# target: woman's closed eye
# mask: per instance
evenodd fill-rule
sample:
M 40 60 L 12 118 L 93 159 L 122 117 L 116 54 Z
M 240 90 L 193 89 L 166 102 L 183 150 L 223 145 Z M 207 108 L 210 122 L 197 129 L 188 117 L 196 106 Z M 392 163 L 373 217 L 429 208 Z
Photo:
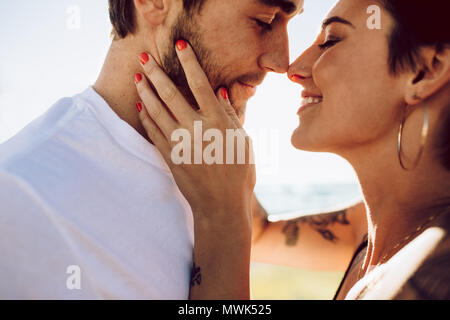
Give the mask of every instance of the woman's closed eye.
M 322 43 L 324 44 L 319 44 L 318 47 L 322 50 L 324 50 L 333 46 L 342 40 L 338 38 L 332 38 Z

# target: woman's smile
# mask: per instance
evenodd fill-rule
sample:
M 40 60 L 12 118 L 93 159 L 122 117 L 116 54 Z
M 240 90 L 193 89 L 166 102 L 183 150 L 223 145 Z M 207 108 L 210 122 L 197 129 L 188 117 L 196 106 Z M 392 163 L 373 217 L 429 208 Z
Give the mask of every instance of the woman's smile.
M 323 98 L 320 96 L 305 96 L 301 101 L 299 110 L 298 110 L 297 114 L 299 115 L 306 109 L 310 107 L 316 106 L 322 102 Z

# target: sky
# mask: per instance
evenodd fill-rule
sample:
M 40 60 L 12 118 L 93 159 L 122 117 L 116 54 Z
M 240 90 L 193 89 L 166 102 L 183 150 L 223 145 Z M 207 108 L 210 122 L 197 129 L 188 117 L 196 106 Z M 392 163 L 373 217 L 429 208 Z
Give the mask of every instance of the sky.
M 75 95 L 94 83 L 100 71 L 111 41 L 109 36 L 111 27 L 108 16 L 108 0 L 22 0 L 20 1 L 0 1 L 0 38 L 2 42 L 0 53 L 0 144 L 11 137 L 44 112 L 60 98 Z M 294 149 L 290 142 L 291 133 L 298 125 L 298 117 L 296 113 L 300 104 L 301 87 L 289 81 L 286 75 L 270 74 L 259 88 L 257 94 L 249 101 L 245 126 L 255 142 L 255 150 L 257 165 L 258 185 L 353 183 L 357 183 L 356 176 L 352 168 L 346 161 L 335 155 L 319 153 L 309 153 Z M 337 0 L 305 0 L 305 12 L 291 21 L 288 27 L 290 43 L 291 63 L 311 44 L 318 33 L 321 21 Z

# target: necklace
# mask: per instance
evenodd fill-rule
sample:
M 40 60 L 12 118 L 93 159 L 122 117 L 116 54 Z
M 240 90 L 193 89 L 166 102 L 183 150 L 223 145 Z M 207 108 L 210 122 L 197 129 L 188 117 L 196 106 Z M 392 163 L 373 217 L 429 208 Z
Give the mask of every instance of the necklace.
M 412 239 L 430 223 L 438 217 L 443 211 L 429 217 L 424 223 L 416 228 L 413 232 L 409 234 L 405 237 L 399 242 L 392 247 L 392 251 L 397 249 L 401 246 L 405 244 L 408 240 Z M 378 266 L 388 257 L 389 253 L 389 250 L 387 253 L 382 256 L 377 265 Z
M 430 223 L 443 213 L 448 209 L 448 205 L 445 209 L 432 216 L 429 217 L 424 223 L 419 226 L 411 233 L 404 237 L 401 241 L 397 243 L 393 246 L 391 251 L 397 249 L 403 245 L 408 241 L 411 240 L 419 233 Z M 376 267 L 377 267 L 383 263 L 389 255 L 390 251 L 389 251 L 383 255 L 375 266 Z M 358 273 L 358 279 L 360 279 L 361 272 L 364 267 L 364 263 L 359 270 Z
M 450 208 L 447 206 L 445 209 L 430 217 L 422 224 L 416 228 L 413 232 L 409 234 L 405 237 L 392 248 L 393 250 L 397 249 L 403 245 L 409 240 L 411 240 L 419 233 L 429 224 L 433 221 L 443 213 L 445 213 Z M 357 295 L 356 300 L 364 296 L 367 291 L 374 287 L 378 281 L 383 277 L 381 276 L 371 283 L 365 286 L 361 292 Z M 383 255 L 375 267 L 379 268 L 382 263 L 389 255 L 389 251 Z M 361 279 L 360 274 L 363 268 L 363 265 L 358 272 L 358 279 Z

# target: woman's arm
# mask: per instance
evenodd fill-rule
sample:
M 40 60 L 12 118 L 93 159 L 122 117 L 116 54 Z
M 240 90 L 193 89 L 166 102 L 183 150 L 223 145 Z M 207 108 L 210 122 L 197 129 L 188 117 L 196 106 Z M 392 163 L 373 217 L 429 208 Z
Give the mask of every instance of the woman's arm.
M 250 300 L 250 255 L 251 243 L 250 226 L 249 222 L 242 221 L 241 225 L 226 227 L 229 223 L 230 219 L 224 219 L 223 228 L 211 228 L 211 223 L 196 223 L 195 228 L 194 265 L 192 272 L 190 298 L 192 300 L 213 300 L 217 299 Z M 221 215 L 225 217 L 229 215 L 242 216 L 241 212 L 214 212 L 215 216 Z
M 329 270 L 344 271 L 355 251 L 367 233 L 367 221 L 364 203 L 360 202 L 345 209 L 305 216 L 282 215 L 268 218 L 267 214 L 254 195 L 252 204 L 253 226 L 252 251 L 252 261 L 289 266 L 313 270 Z
M 190 298 L 207 300 L 214 299 L 250 299 L 249 279 L 251 240 L 251 200 L 256 179 L 251 144 L 234 111 L 224 88 L 215 95 L 189 44 L 177 46 L 176 51 L 184 69 L 189 86 L 199 106 L 199 111 L 195 110 L 185 99 L 174 84 L 148 53 L 141 61 L 146 77 L 140 74 L 136 76 L 137 89 L 143 103 L 138 103 L 139 117 L 149 137 L 161 153 L 169 167 L 179 188 L 191 206 L 194 219 L 194 261 L 191 280 Z M 198 142 L 198 124 L 203 132 L 225 137 L 231 129 L 238 143 L 216 147 L 215 154 L 225 156 L 226 161 L 207 161 L 204 155 L 208 154 L 203 141 L 203 133 Z M 237 158 L 245 161 L 233 164 L 228 162 Z M 147 79 L 153 84 L 155 91 L 152 90 Z M 220 140 L 228 144 L 228 139 Z M 234 157 L 228 157 L 231 151 Z

